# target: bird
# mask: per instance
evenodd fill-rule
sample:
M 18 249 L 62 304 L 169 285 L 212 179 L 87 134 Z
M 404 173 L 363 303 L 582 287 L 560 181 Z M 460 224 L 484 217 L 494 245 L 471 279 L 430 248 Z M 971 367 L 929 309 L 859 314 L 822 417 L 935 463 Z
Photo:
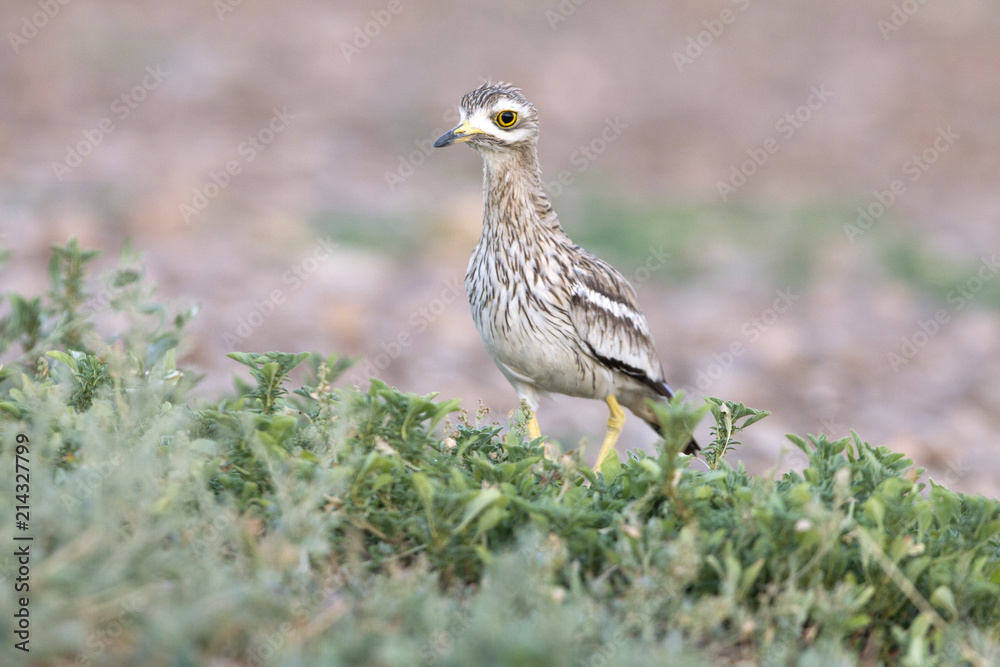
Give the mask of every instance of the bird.
M 475 324 L 484 346 L 499 369 L 531 411 L 527 432 L 532 441 L 541 436 L 536 414 L 540 397 L 558 394 L 604 400 L 610 412 L 605 436 L 594 467 L 599 470 L 613 450 L 626 418 L 622 405 L 660 432 L 660 420 L 646 401 L 667 401 L 675 394 L 666 381 L 646 319 L 638 306 L 635 289 L 619 271 L 573 242 L 564 231 L 544 189 L 537 154 L 539 132 L 538 113 L 519 88 L 509 83 L 488 81 L 462 97 L 459 105 L 460 123 L 433 142 L 436 149 L 465 142 L 483 157 L 483 230 L 466 269 L 465 284 Z M 693 437 L 683 451 L 692 455 L 700 449 Z

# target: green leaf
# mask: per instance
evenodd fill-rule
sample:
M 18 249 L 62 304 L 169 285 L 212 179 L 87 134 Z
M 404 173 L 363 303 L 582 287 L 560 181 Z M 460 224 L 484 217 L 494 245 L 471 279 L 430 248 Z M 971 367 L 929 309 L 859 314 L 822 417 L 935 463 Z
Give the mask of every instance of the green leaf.
M 484 510 L 477 520 L 476 534 L 480 535 L 491 530 L 503 520 L 507 518 L 509 514 L 505 509 L 498 504 L 496 504 Z
M 428 477 L 424 474 L 419 472 L 414 472 L 410 477 L 413 485 L 425 509 L 429 512 L 433 504 L 434 492 L 434 488 L 432 483 Z
M 948 586 L 939 586 L 934 591 L 930 597 L 929 601 L 935 608 L 945 610 L 952 619 L 957 619 L 959 614 L 953 591 Z
M 454 529 L 454 533 L 460 533 L 481 513 L 493 504 L 504 501 L 503 493 L 498 488 L 487 488 L 479 491 L 471 502 L 466 507 L 461 523 Z
M 886 506 L 882 499 L 878 496 L 872 496 L 863 504 L 865 514 L 870 516 L 875 521 L 876 525 L 879 530 L 884 530 Z
M 745 569 L 744 570 L 740 582 L 740 596 L 743 597 L 747 596 L 760 574 L 766 563 L 765 558 L 760 558 Z
M 251 368 L 256 368 L 255 360 L 259 355 L 252 353 L 247 353 L 235 351 L 227 354 L 226 356 L 234 360 Z
M 811 453 L 812 449 L 807 441 L 800 436 L 793 434 L 786 434 L 786 438 L 807 455 Z
M 116 288 L 120 288 L 137 282 L 141 277 L 140 273 L 131 269 L 126 269 L 124 270 L 120 270 L 115 273 L 112 283 L 112 286 Z
M 610 486 L 617 476 L 621 467 L 620 461 L 616 452 L 612 450 L 603 462 L 602 462 L 600 471 L 604 479 L 606 485 Z
M 78 370 L 77 362 L 75 358 L 65 352 L 56 350 L 47 352 L 46 355 L 62 363 L 70 368 L 76 373 Z
M 164 358 L 167 353 L 173 350 L 179 345 L 180 341 L 179 335 L 173 331 L 168 331 L 152 339 L 146 349 L 145 362 L 146 367 L 152 367 Z

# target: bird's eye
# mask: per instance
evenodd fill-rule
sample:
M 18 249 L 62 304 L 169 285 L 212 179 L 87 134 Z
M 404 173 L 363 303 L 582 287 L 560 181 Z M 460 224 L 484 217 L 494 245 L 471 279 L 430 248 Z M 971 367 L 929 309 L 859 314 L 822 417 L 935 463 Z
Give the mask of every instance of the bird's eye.
M 502 128 L 510 128 L 516 123 L 518 116 L 516 112 L 511 110 L 504 110 L 496 114 L 495 121 L 498 126 Z

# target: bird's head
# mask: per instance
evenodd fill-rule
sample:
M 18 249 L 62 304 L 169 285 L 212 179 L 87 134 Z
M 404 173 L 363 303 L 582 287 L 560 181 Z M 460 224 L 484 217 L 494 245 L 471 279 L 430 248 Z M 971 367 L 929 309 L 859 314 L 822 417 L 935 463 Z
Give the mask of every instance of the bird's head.
M 439 148 L 458 143 L 469 143 L 471 147 L 481 151 L 499 150 L 534 145 L 538 136 L 537 113 L 533 105 L 524 98 L 519 88 L 506 83 L 487 83 L 464 95 L 460 104 L 460 124 L 437 139 L 433 145 Z

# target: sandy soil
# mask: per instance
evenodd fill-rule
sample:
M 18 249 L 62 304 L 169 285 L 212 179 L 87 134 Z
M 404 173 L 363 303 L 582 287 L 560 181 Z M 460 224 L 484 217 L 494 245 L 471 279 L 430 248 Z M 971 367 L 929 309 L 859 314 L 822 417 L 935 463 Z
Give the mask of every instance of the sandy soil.
M 164 298 L 203 306 L 185 362 L 210 374 L 200 391 L 208 395 L 228 386 L 236 365 L 224 356 L 231 348 L 336 351 L 382 366 L 378 375 L 405 390 L 461 397 L 472 411 L 480 399 L 503 421 L 515 397 L 478 342 L 460 283 L 481 219 L 479 158 L 465 149 L 433 153 L 428 144 L 454 121 L 457 98 L 489 76 L 520 84 L 542 115 L 541 161 L 551 184 L 566 170 L 572 180 L 554 200 L 569 232 L 593 193 L 641 204 L 676 203 L 696 209 L 697 271 L 688 281 L 653 277 L 638 288 L 672 384 L 774 411 L 748 434 L 735 456 L 756 472 L 775 466 L 784 432 L 848 433 L 906 452 L 952 488 L 996 495 L 1000 489 L 994 433 L 1000 425 L 1000 315 L 992 298 L 1000 238 L 998 197 L 1000 6 L 988 0 L 854 4 L 740 1 L 653 3 L 542 2 L 262 2 L 219 0 L 214 3 L 4 3 L 0 11 L 7 42 L 0 50 L 0 242 L 15 253 L 0 275 L 3 290 L 41 290 L 49 246 L 73 236 L 105 251 L 108 267 L 126 236 L 147 253 L 147 265 Z M 784 212 L 815 204 L 843 211 L 830 225 L 858 224 L 857 206 L 877 212 L 879 200 L 887 207 L 860 236 L 820 234 L 807 257 L 814 278 L 800 284 L 769 272 L 769 258 L 711 233 L 713 211 L 745 207 Z M 930 293 L 882 264 L 888 231 L 952 265 L 968 267 L 961 299 Z M 542 428 L 573 447 L 584 435 L 594 456 L 607 414 L 600 403 L 562 399 L 542 406 Z M 649 447 L 654 436 L 633 418 L 622 441 Z M 626 126 L 613 142 L 593 143 L 615 117 Z M 619 267 L 633 276 L 650 258 L 644 253 Z M 765 231 L 768 224 L 747 220 L 746 235 Z M 801 456 L 788 455 L 781 466 L 802 466 Z

